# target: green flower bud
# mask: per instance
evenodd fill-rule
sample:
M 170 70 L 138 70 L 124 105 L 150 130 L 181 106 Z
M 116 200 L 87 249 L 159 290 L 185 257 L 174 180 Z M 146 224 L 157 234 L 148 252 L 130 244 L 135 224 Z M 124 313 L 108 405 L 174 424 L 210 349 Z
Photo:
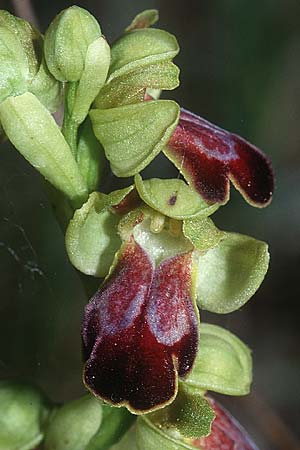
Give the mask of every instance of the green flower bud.
M 45 446 L 44 444 L 45 450 L 84 450 L 87 448 L 88 444 L 98 431 L 102 421 L 102 408 L 100 402 L 94 397 L 90 395 L 85 395 L 85 396 L 75 400 L 66 404 L 56 411 L 46 431 Z
M 40 391 L 30 386 L 10 381 L 0 381 L 0 450 L 28 450 L 36 448 L 42 440 L 44 436 L 44 426 L 49 414 L 49 407 Z
M 99 25 L 95 18 L 87 11 L 82 8 L 76 6 L 72 6 L 59 14 L 50 25 L 45 35 L 45 55 L 47 64 L 50 71 L 59 81 L 79 81 L 84 71 L 87 51 L 90 44 L 101 36 L 101 30 Z
M 31 24 L 22 19 L 16 17 L 6 11 L 0 11 L 0 57 L 1 77 L 0 102 L 11 95 L 19 95 L 28 91 L 36 95 L 43 104 L 53 113 L 57 109 L 61 101 L 61 85 L 49 72 L 43 58 L 43 36 Z

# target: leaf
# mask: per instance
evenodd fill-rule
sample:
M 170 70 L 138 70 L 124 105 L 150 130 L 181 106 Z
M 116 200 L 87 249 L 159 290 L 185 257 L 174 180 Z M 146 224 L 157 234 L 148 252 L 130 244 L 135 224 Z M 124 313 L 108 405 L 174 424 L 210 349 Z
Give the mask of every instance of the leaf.
M 79 209 L 75 213 L 73 218 L 70 222 L 66 232 L 66 249 L 71 263 L 84 274 L 102 277 L 106 276 L 113 261 L 115 253 L 119 248 L 121 244 L 121 240 L 117 233 L 117 229 L 120 217 L 109 210 L 109 206 L 119 203 L 133 188 L 132 186 L 119 191 L 114 191 L 109 196 L 95 192 L 90 195 L 88 201 Z
M 137 29 L 125 34 L 118 40 L 114 44 L 111 49 L 111 64 L 109 73 L 108 82 L 111 82 L 113 79 L 137 69 L 146 66 L 150 64 L 159 63 L 173 59 L 179 51 L 179 47 L 176 38 L 172 35 L 162 30 L 148 28 L 146 29 Z
M 127 74 L 114 78 L 111 82 L 106 84 L 101 90 L 95 101 L 95 106 L 100 109 L 105 109 L 139 102 L 144 100 L 145 91 L 149 88 L 159 90 L 172 90 L 179 86 L 179 70 L 177 66 L 170 61 L 165 61 L 163 62 L 149 65 L 135 70 Z
M 250 237 L 235 233 L 226 233 L 227 237 L 219 243 L 219 245 L 210 250 L 199 258 L 198 297 L 197 301 L 200 307 L 209 311 L 222 314 L 231 312 L 236 310 L 243 306 L 253 295 L 259 287 L 263 280 L 268 269 L 269 257 L 268 248 L 267 244 L 263 242 Z
M 12 143 L 29 162 L 35 168 L 54 186 L 68 197 L 75 204 L 80 205 L 87 199 L 87 188 L 81 176 L 72 153 L 63 136 L 58 126 L 49 112 L 32 93 L 28 92 L 22 95 L 14 97 L 10 97 L 0 104 L 0 117 L 1 123 L 5 132 Z
M 196 193 L 192 190 L 181 179 L 159 179 L 155 178 L 147 180 L 143 180 L 139 174 L 135 176 L 135 184 L 140 196 L 146 204 L 165 215 L 177 219 L 183 219 L 195 216 L 205 217 L 215 211 L 218 207 L 218 205 L 209 205 Z
M 143 11 L 135 16 L 131 23 L 126 29 L 127 32 L 134 30 L 134 29 L 147 28 L 156 23 L 159 19 L 159 14 L 157 10 L 155 9 L 149 9 Z
M 224 394 L 233 395 L 245 395 L 249 393 L 252 380 L 252 362 L 251 353 L 249 349 L 241 340 L 231 333 L 221 327 L 214 325 L 201 323 L 200 328 L 200 342 L 199 351 L 193 369 L 183 381 L 184 384 L 201 390 L 208 390 Z
M 92 109 L 90 114 L 95 134 L 103 146 L 108 160 L 110 161 L 112 170 L 114 174 L 120 177 L 127 177 L 137 173 L 149 164 L 167 143 L 175 128 L 178 120 L 179 112 L 179 107 L 175 102 L 166 100 L 157 100 L 105 110 Z
M 191 242 L 198 251 L 204 252 L 218 245 L 222 239 L 226 238 L 226 233 L 218 229 L 210 218 L 198 216 L 194 218 L 183 220 L 183 233 Z M 214 207 L 218 207 L 218 205 L 212 205 L 211 208 Z
M 181 384 L 176 398 L 172 404 L 156 412 L 149 415 L 149 419 L 158 427 L 167 429 L 174 429 L 180 433 L 184 438 L 198 438 L 204 436 L 208 436 L 211 430 L 211 426 L 215 416 L 213 410 L 208 401 L 203 396 L 203 395 L 183 384 Z

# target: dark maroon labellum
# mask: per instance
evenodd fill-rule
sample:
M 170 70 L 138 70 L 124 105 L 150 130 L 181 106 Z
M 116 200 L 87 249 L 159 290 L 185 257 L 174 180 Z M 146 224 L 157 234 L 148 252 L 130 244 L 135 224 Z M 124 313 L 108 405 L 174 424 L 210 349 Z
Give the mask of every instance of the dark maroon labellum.
M 274 188 L 273 174 L 270 162 L 266 156 L 256 147 L 237 135 L 226 131 L 214 125 L 202 118 L 182 108 L 179 123 L 165 151 L 166 155 L 170 158 L 183 173 L 188 182 L 209 203 L 225 203 L 229 197 L 229 179 L 249 203 L 255 206 L 262 207 L 270 203 Z
M 192 256 L 191 252 L 177 255 L 164 261 L 156 268 L 146 252 L 132 239 L 124 245 L 121 255 L 113 273 L 86 306 L 82 332 L 85 359 L 84 380 L 86 387 L 96 395 L 113 404 L 126 406 L 132 411 L 137 413 L 154 410 L 173 401 L 177 391 L 177 374 L 184 377 L 191 368 L 197 352 L 198 336 L 198 324 L 191 298 L 191 278 Z
M 208 398 L 216 414 L 216 417 L 212 425 L 211 434 L 207 437 L 194 440 L 191 444 L 202 450 L 259 450 L 251 440 L 247 433 L 235 419 L 224 408 L 211 398 Z

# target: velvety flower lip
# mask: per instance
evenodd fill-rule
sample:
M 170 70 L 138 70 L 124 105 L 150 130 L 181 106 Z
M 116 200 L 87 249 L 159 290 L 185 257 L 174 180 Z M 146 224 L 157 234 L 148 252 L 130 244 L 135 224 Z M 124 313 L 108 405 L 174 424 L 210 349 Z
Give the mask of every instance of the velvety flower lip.
M 212 425 L 211 433 L 209 436 L 194 440 L 192 443 L 194 447 L 204 450 L 218 450 L 222 449 L 227 450 L 258 450 L 257 446 L 252 441 L 246 432 L 236 420 L 232 417 L 230 413 L 223 408 L 223 407 L 210 397 L 208 400 L 213 408 L 216 416 Z
M 194 189 L 207 201 L 213 203 L 225 203 L 229 197 L 229 179 L 233 182 L 234 186 L 239 190 L 248 203 L 258 207 L 264 207 L 270 203 L 274 189 L 274 179 L 271 164 L 268 158 L 256 147 L 237 135 L 224 130 L 202 118 L 182 108 L 179 123 L 165 151 L 166 155 L 171 159 Z
M 177 376 L 184 376 L 191 369 L 197 352 L 198 340 L 198 321 L 191 297 L 192 252 L 183 253 L 165 260 L 156 268 L 144 249 L 131 238 L 123 247 L 114 271 L 86 307 L 82 330 L 85 363 L 84 374 L 84 383 L 93 394 L 112 404 L 120 406 L 125 405 L 131 411 L 137 414 L 154 410 L 169 403 L 175 398 L 177 391 Z

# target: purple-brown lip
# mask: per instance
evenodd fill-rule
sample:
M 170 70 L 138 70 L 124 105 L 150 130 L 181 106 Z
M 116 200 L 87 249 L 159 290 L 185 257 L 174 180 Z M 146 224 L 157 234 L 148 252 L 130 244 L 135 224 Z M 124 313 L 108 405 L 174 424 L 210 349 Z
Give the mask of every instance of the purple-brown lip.
M 206 120 L 182 108 L 179 123 L 165 151 L 166 155 L 174 162 L 194 189 L 209 203 L 225 203 L 229 197 L 229 179 L 233 183 L 247 201 L 254 206 L 263 207 L 270 203 L 274 189 L 274 180 L 271 164 L 267 157 L 256 147 L 237 135 L 226 131 L 212 124 Z
M 131 238 L 123 247 L 119 260 L 111 276 L 97 292 L 86 307 L 82 330 L 82 334 L 85 360 L 84 379 L 86 387 L 99 397 L 115 405 L 126 405 L 132 412 L 139 413 L 154 410 L 173 401 L 177 391 L 177 375 L 184 377 L 192 367 L 196 355 L 198 343 L 198 323 L 191 297 L 191 282 L 192 256 L 191 252 L 180 254 L 165 260 L 156 268 L 146 252 Z

